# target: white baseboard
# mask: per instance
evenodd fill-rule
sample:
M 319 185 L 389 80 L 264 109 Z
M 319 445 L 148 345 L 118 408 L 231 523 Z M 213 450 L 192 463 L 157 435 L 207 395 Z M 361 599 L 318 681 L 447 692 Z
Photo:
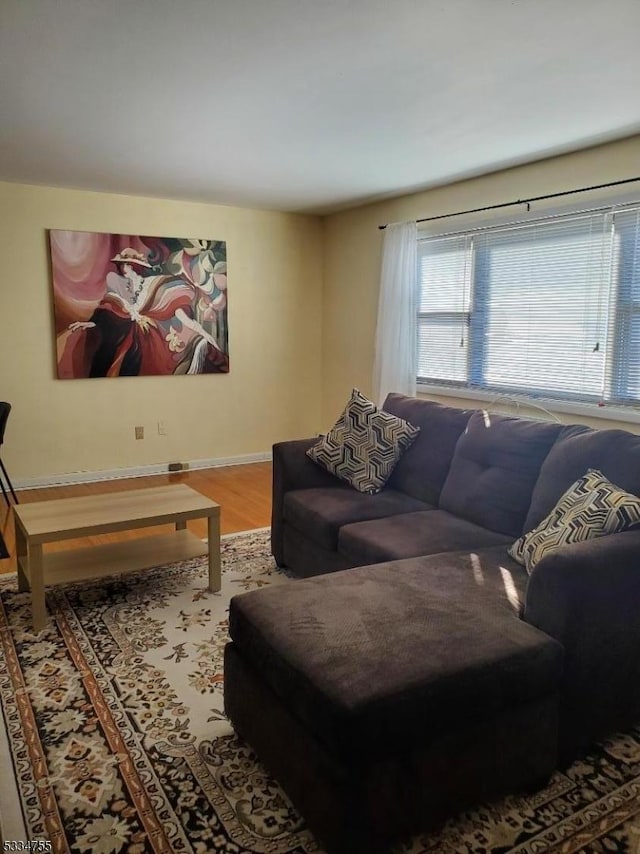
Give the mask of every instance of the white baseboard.
M 61 485 L 93 482 L 138 477 L 168 473 L 168 462 L 107 470 L 60 473 L 33 477 L 17 478 L 13 480 L 14 489 L 20 490 Z M 271 451 L 262 453 L 250 454 L 224 458 L 216 458 L 187 461 L 189 470 L 205 469 L 267 461 L 271 460 Z

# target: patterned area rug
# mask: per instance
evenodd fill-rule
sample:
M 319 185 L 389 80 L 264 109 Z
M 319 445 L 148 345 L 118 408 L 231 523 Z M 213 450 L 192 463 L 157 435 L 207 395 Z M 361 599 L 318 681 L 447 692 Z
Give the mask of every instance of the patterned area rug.
M 51 840 L 53 851 L 104 854 L 156 852 L 221 852 L 225 854 L 310 854 L 321 850 L 275 781 L 262 769 L 251 749 L 236 738 L 222 711 L 222 651 L 227 638 L 227 608 L 230 595 L 269 584 L 294 583 L 274 567 L 268 548 L 268 533 L 263 531 L 223 539 L 223 593 L 208 593 L 204 560 L 197 559 L 107 581 L 70 585 L 50 591 L 48 602 L 55 619 L 39 636 L 31 633 L 29 595 L 16 592 L 15 575 L 0 579 L 0 691 L 5 732 L 1 772 L 3 836 L 5 840 Z M 459 815 L 437 833 L 415 839 L 396 850 L 405 854 L 536 854 L 540 852 L 640 852 L 640 728 L 599 744 L 587 758 L 554 777 L 547 789 L 531 796 L 512 798 Z M 17 778 L 17 790 L 6 785 Z

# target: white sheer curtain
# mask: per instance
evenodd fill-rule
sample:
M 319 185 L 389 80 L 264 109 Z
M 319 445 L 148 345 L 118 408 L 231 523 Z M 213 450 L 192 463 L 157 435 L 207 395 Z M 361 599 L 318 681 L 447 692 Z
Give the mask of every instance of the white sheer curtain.
M 384 233 L 383 253 L 377 324 L 373 381 L 375 399 L 381 405 L 389 392 L 397 392 L 414 396 L 416 391 L 416 298 L 417 276 L 417 227 L 415 222 L 389 224 Z

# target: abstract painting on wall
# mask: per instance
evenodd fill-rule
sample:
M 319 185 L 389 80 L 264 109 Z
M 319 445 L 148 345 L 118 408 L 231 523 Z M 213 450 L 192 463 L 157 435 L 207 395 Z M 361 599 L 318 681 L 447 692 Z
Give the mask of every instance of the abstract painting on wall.
M 49 231 L 53 285 L 53 299 L 57 346 L 57 369 L 59 378 L 74 378 L 225 373 L 229 372 L 226 242 L 213 240 L 151 237 L 58 230 Z

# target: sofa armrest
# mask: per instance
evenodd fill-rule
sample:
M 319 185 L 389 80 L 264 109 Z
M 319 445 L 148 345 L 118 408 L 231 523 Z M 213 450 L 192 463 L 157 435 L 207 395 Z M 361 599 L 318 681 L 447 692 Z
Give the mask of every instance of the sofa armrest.
M 284 565 L 283 556 L 283 517 L 284 495 L 290 490 L 318 487 L 337 486 L 341 482 L 306 456 L 306 451 L 319 439 L 313 438 L 299 440 L 287 441 L 274 444 L 273 449 L 272 514 L 271 537 L 272 552 L 278 565 Z
M 534 569 L 528 583 L 524 612 L 524 619 L 561 642 L 565 650 L 565 675 L 561 702 L 565 713 L 565 741 L 575 744 L 564 752 L 576 753 L 593 738 L 634 718 L 640 710 L 640 530 L 633 530 L 563 547 L 545 558 Z
M 601 537 L 596 539 L 559 548 L 555 553 L 547 556 L 535 567 L 529 579 L 525 603 L 524 618 L 563 643 L 569 639 L 573 627 L 588 616 L 604 628 L 618 623 L 621 612 L 637 615 L 640 598 L 640 529 Z M 634 625 L 640 638 L 640 620 L 634 620 Z

